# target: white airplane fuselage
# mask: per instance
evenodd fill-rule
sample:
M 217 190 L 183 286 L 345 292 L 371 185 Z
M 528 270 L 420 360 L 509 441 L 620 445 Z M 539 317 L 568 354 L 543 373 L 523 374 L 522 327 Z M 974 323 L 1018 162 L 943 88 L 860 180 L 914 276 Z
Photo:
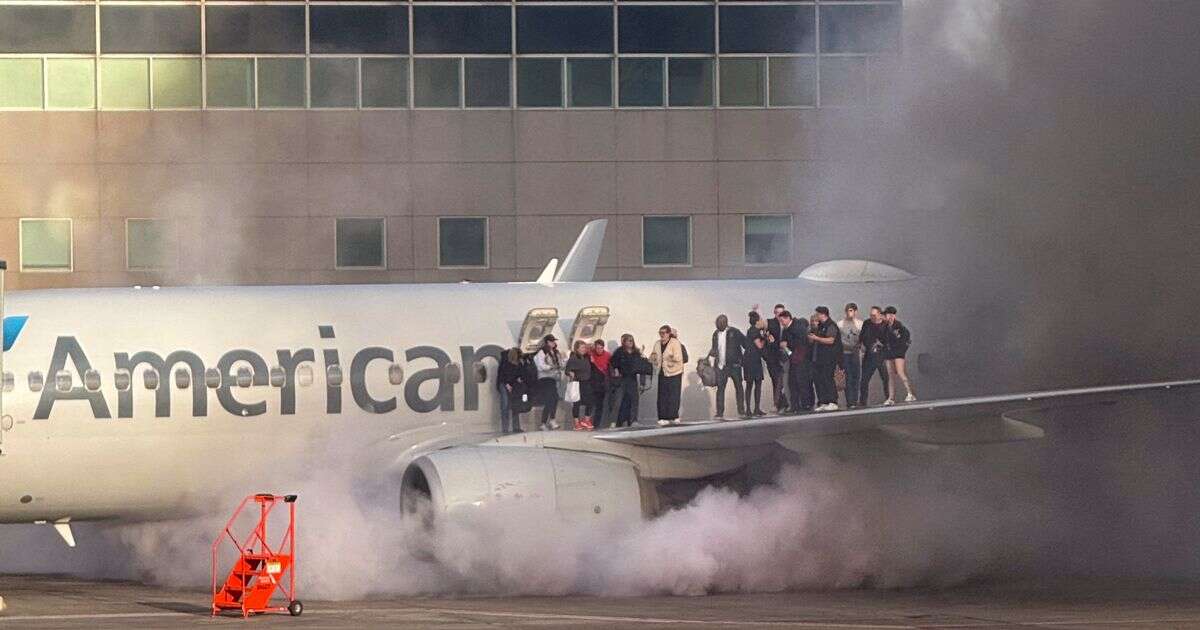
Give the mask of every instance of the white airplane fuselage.
M 828 284 L 797 280 L 724 280 L 712 281 L 473 284 L 57 290 L 14 292 L 8 296 L 5 315 L 29 317 L 10 351 L 4 353 L 4 370 L 15 375 L 15 388 L 3 394 L 3 412 L 12 417 L 12 427 L 0 433 L 0 522 L 70 519 L 163 519 L 209 509 L 211 498 L 258 490 L 295 472 L 328 469 L 392 472 L 387 467 L 406 449 L 453 433 L 492 433 L 499 428 L 493 361 L 487 359 L 488 381 L 477 383 L 471 370 L 479 352 L 514 346 L 525 313 L 537 307 L 557 307 L 561 324 L 554 330 L 565 352 L 575 314 L 586 306 L 607 306 L 612 314 L 601 336 L 612 346 L 622 333 L 632 333 L 648 352 L 662 323 L 676 326 L 694 362 L 708 352 L 715 316 L 724 312 L 743 331 L 750 306 L 758 303 L 766 315 L 777 301 L 806 318 L 819 303 L 838 313 L 844 303 L 897 305 L 917 340 L 910 357 L 932 344 L 926 331 L 916 322 L 931 321 L 930 289 L 920 280 L 872 284 Z M 713 393 L 685 380 L 684 417 L 706 417 Z M 148 390 L 144 375 L 155 356 L 167 360 L 167 379 Z M 196 376 L 216 366 L 226 375 L 215 389 Z M 438 365 L 450 362 L 463 368 L 457 384 L 444 379 Z M 244 388 L 235 381 L 239 367 L 252 367 L 257 382 Z M 285 368 L 287 387 L 265 382 L 275 366 Z M 117 388 L 118 369 L 133 364 L 129 388 Z M 327 367 L 339 363 L 344 382 L 330 387 Z M 83 383 L 87 366 L 101 376 L 98 390 Z M 31 391 L 29 373 L 40 372 L 46 381 L 41 391 Z M 394 362 L 403 368 L 403 381 L 394 385 L 387 371 Z M 653 419 L 652 394 L 642 399 L 642 419 Z M 55 383 L 60 369 L 72 375 L 66 392 Z M 307 368 L 314 375 L 308 385 L 295 376 Z M 176 371 L 189 373 L 185 388 L 176 382 Z

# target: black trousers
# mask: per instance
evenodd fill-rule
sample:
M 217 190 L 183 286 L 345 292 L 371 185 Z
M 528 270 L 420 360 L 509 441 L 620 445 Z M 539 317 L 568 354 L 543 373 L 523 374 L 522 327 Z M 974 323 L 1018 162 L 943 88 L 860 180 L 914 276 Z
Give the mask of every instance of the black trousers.
M 765 363 L 767 367 L 767 371 L 771 381 L 772 393 L 772 401 L 777 412 L 784 410 L 788 407 L 787 398 L 785 392 L 787 385 L 783 367 L 780 361 L 780 356 L 776 353 L 769 353 L 764 356 Z
M 637 377 L 616 379 L 612 381 L 608 395 L 606 396 L 607 410 L 605 414 L 605 426 L 610 424 L 616 426 L 630 426 L 638 421 L 638 410 L 640 394 Z M 623 421 L 620 415 L 622 407 L 627 400 L 630 406 L 630 416 Z
M 538 380 L 537 384 L 539 395 L 539 403 L 543 405 L 541 417 L 541 422 L 545 423 L 555 418 L 559 400 L 557 380 L 550 378 L 543 378 Z
M 745 397 L 741 378 L 742 374 L 741 365 L 729 365 L 716 371 L 718 382 L 716 390 L 716 416 L 723 416 L 724 412 L 726 387 L 729 380 L 733 381 L 738 415 L 745 415 Z
M 879 373 L 885 398 L 888 390 L 889 378 L 884 357 L 881 352 L 868 352 L 864 354 L 862 365 L 862 370 L 858 403 L 863 406 L 867 406 L 869 402 L 869 385 L 872 377 L 877 370 Z
M 681 396 L 682 374 L 667 376 L 660 371 L 658 381 L 657 404 L 659 420 L 674 420 L 679 418 Z
M 824 405 L 832 403 L 836 404 L 838 399 L 837 391 L 835 383 L 834 374 L 836 367 L 836 363 L 831 362 L 827 363 L 815 363 L 813 366 L 813 374 L 817 397 L 817 404 Z
M 802 362 L 789 364 L 789 393 L 792 404 L 791 411 L 811 410 L 815 405 L 813 371 L 813 364 L 807 360 Z
M 746 412 L 749 413 L 752 411 L 756 413 L 761 412 L 762 378 L 748 378 L 745 380 L 746 388 Z M 753 410 L 750 409 L 751 400 L 753 403 Z

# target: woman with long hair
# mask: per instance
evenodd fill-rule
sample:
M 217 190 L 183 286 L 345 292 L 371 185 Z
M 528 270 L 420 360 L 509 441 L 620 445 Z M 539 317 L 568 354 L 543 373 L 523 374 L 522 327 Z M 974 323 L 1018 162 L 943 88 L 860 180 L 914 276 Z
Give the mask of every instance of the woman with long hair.
M 535 356 L 534 361 L 537 371 L 537 399 L 543 406 L 540 426 L 541 430 L 557 430 L 561 426 L 555 419 L 559 401 L 558 384 L 563 369 L 562 358 L 557 348 L 557 339 L 552 335 L 546 335 L 543 339 L 538 351 Z
M 659 328 L 659 339 L 654 345 L 649 359 L 658 375 L 658 387 L 657 400 L 659 426 L 676 425 L 680 424 L 680 407 L 683 371 L 686 361 L 682 344 L 679 340 L 675 331 L 668 324 Z
M 610 393 L 606 398 L 608 409 L 605 425 L 630 426 L 638 422 L 638 411 L 640 394 L 639 383 L 639 368 L 645 361 L 633 335 L 626 333 L 621 336 L 621 344 L 612 354 L 609 364 L 609 373 L 611 386 Z M 629 405 L 629 415 L 622 416 L 622 407 Z
M 579 339 L 574 345 L 570 358 L 566 361 L 565 372 L 569 380 L 569 387 L 578 388 L 577 398 L 572 405 L 573 427 L 575 431 L 594 430 L 592 417 L 594 406 L 594 397 L 593 384 L 596 377 L 594 365 L 591 360 L 591 347 L 589 343 Z

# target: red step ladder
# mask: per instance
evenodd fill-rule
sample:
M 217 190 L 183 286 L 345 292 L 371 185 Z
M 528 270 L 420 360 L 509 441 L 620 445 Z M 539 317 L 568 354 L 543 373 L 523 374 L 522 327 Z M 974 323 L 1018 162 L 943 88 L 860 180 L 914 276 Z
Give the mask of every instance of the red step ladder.
M 226 610 L 239 610 L 244 618 L 252 614 L 285 611 L 295 617 L 302 613 L 303 605 L 295 596 L 295 495 L 254 494 L 244 498 L 214 542 L 212 548 L 212 615 L 215 616 Z M 268 544 L 267 525 L 272 511 L 279 502 L 288 505 L 286 531 L 274 549 Z M 259 504 L 258 520 L 253 530 L 240 541 L 232 531 L 238 518 L 251 502 Z M 224 581 L 218 584 L 219 553 L 227 540 L 237 549 L 237 559 Z M 284 606 L 272 606 L 270 601 L 278 590 L 288 604 Z

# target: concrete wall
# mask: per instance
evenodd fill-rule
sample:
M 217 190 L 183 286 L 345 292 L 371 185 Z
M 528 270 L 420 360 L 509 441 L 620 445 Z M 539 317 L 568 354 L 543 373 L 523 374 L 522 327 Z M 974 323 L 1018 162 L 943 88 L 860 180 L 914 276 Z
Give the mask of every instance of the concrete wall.
M 412 282 L 533 279 L 550 257 L 564 255 L 584 222 L 600 216 L 611 220 L 600 264 L 601 278 L 785 277 L 818 260 L 797 233 L 789 265 L 746 266 L 743 262 L 743 215 L 793 213 L 795 230 L 823 206 L 816 190 L 826 163 L 821 137 L 833 110 L 706 110 L 507 111 L 376 111 L 0 112 L 0 256 L 10 261 L 11 288 L 148 284 Z M 19 272 L 18 218 L 45 216 L 74 218 L 74 272 Z M 387 270 L 374 271 L 334 270 L 334 216 L 387 216 Z M 437 216 L 490 216 L 490 269 L 438 269 L 436 257 Z M 640 260 L 642 215 L 679 213 L 693 216 L 693 266 L 644 268 Z M 126 271 L 124 219 L 128 217 L 169 218 L 177 253 L 173 268 L 159 272 Z

